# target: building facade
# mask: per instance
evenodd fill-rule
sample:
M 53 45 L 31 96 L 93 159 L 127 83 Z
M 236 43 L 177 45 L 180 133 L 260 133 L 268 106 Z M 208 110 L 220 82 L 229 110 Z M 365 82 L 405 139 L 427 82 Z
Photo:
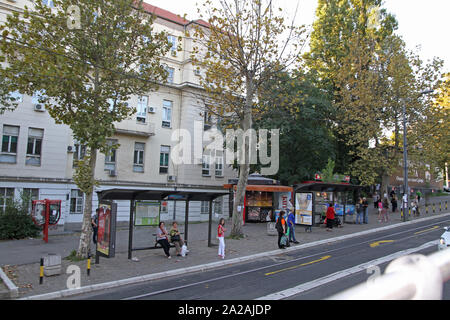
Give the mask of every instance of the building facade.
M 193 40 L 185 36 L 185 32 L 201 21 L 188 21 L 172 13 L 145 3 L 144 10 L 155 15 L 154 28 L 158 31 L 163 30 L 169 33 L 168 40 L 175 44 L 173 48 L 162 60 L 169 75 L 167 83 L 161 85 L 157 91 L 144 96 L 134 96 L 127 102 L 138 110 L 132 117 L 116 124 L 116 132 L 110 143 L 118 143 L 119 147 L 107 155 L 98 152 L 95 176 L 100 185 L 96 190 L 104 190 L 110 188 L 120 188 L 162 190 L 189 190 L 194 191 L 223 190 L 223 185 L 230 179 L 236 177 L 236 172 L 227 165 L 222 152 L 202 157 L 197 164 L 176 164 L 171 156 L 176 148 L 181 128 L 194 137 L 200 126 L 201 134 L 210 127 L 209 119 L 205 120 L 205 108 L 198 97 L 202 92 L 199 83 L 199 71 L 193 67 L 190 58 Z M 57 124 L 38 102 L 35 96 L 16 94 L 21 98 L 17 110 L 0 115 L 0 127 L 2 138 L 0 157 L 0 210 L 4 210 L 6 198 L 19 198 L 21 191 L 30 194 L 33 199 L 43 199 L 62 200 L 60 225 L 67 225 L 82 222 L 84 196 L 78 189 L 73 180 L 74 167 L 84 154 L 86 149 L 75 140 L 69 126 Z M 185 202 L 162 201 L 161 206 L 161 220 L 184 219 Z M 0 20 L 5 21 L 7 15 L 24 7 L 26 0 L 0 0 Z M 208 220 L 208 203 L 190 202 L 190 221 Z M 213 211 L 216 216 L 228 215 L 228 196 L 215 200 Z M 129 201 L 118 201 L 118 221 L 129 221 Z M 95 191 L 92 208 L 98 205 Z M 194 155 L 194 140 L 190 147 Z M 52 6 L 52 1 L 46 0 L 46 4 Z M 207 142 L 200 140 L 203 145 Z

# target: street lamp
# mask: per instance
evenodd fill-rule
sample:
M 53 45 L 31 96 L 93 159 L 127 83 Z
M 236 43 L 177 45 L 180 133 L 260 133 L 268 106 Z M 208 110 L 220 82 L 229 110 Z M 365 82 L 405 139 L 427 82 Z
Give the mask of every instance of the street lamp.
M 408 174 L 407 151 L 407 140 L 406 117 L 406 105 L 407 104 L 403 103 L 403 151 L 404 173 L 404 192 L 402 201 L 403 203 L 402 207 L 403 213 L 403 221 L 406 221 L 408 216 L 409 200 Z M 419 93 L 419 97 L 425 94 L 429 94 L 434 92 L 434 90 L 426 90 Z

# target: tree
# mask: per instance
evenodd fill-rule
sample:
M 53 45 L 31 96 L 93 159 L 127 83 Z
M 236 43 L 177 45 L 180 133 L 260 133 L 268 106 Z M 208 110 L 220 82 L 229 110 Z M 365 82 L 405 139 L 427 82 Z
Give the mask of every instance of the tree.
M 205 70 L 205 75 L 200 81 L 215 112 L 234 119 L 234 126 L 245 132 L 253 127 L 253 114 L 259 102 L 257 98 L 258 93 L 264 83 L 270 80 L 273 75 L 283 70 L 297 60 L 300 46 L 303 42 L 300 37 L 304 28 L 286 25 L 284 18 L 276 12 L 271 1 L 249 0 L 220 1 L 221 7 L 215 8 L 211 0 L 207 0 L 202 4 L 207 16 L 208 27 L 197 26 L 193 35 L 195 43 L 192 56 L 193 64 Z M 239 181 L 237 187 L 233 211 L 231 236 L 242 237 L 242 213 L 237 210 L 238 206 L 243 206 L 244 197 L 250 168 L 250 144 L 246 138 L 243 148 L 245 160 L 239 162 Z M 284 41 L 280 37 L 285 36 Z
M 22 17 L 17 13 L 8 16 L 5 25 L 1 27 L 3 34 L 1 50 L 8 64 L 1 74 L 17 86 L 19 91 L 31 95 L 37 91 L 40 95 L 40 102 L 45 104 L 45 108 L 58 124 L 68 125 L 79 142 L 87 146 L 87 155 L 79 164 L 74 176 L 74 181 L 85 194 L 85 202 L 81 236 L 77 256 L 86 258 L 90 248 L 90 222 L 93 189 L 96 184 L 94 173 L 98 151 L 107 153 L 113 146 L 107 144 L 107 138 L 112 136 L 115 131 L 114 122 L 120 122 L 137 111 L 126 103 L 132 95 L 141 95 L 156 89 L 159 82 L 164 81 L 167 75 L 160 62 L 160 57 L 164 56 L 170 47 L 165 32 L 154 32 L 152 25 L 154 17 L 143 10 L 142 1 L 128 0 L 53 0 L 54 7 L 50 8 L 41 1 L 32 0 L 32 9 L 25 7 Z
M 402 107 L 406 105 L 408 123 L 415 123 L 426 115 L 428 111 L 425 101 L 419 98 L 419 93 L 425 88 L 433 88 L 439 75 L 439 62 L 424 66 L 414 54 L 406 50 L 404 42 L 394 34 L 397 24 L 395 18 L 380 7 L 382 1 L 374 0 L 366 0 L 326 1 L 319 1 L 316 19 L 311 37 L 311 51 L 305 56 L 308 66 L 319 74 L 321 81 L 320 86 L 332 95 L 335 111 L 333 115 L 334 133 L 339 141 L 338 156 L 336 161 L 338 170 L 356 177 L 362 185 L 371 185 L 381 180 L 382 186 L 387 186 L 387 177 L 397 165 L 401 155 L 402 145 L 400 132 L 402 127 Z
M 279 171 L 273 178 L 281 181 L 282 184 L 290 185 L 310 179 L 325 166 L 329 157 L 334 158 L 336 153 L 335 146 L 335 139 L 332 134 L 330 124 L 328 120 L 331 109 L 331 100 L 324 91 L 316 87 L 315 73 L 302 73 L 298 70 L 291 72 L 284 72 L 277 75 L 260 90 L 258 99 L 265 102 L 258 106 L 258 111 L 254 115 L 256 128 L 261 129 L 279 128 L 280 164 Z M 255 170 L 260 170 L 258 165 Z

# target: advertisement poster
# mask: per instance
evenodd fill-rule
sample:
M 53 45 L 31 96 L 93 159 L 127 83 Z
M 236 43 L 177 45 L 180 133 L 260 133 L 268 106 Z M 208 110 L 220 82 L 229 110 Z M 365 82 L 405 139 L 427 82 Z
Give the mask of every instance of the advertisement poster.
M 345 208 L 346 215 L 352 215 L 356 213 L 356 210 L 355 205 L 346 205 Z
M 312 206 L 313 204 L 313 193 L 297 193 L 295 201 L 295 223 L 298 224 L 307 225 L 312 226 L 313 222 Z
M 335 203 L 337 204 L 334 205 L 335 211 L 335 215 L 339 216 L 343 216 L 344 214 L 344 205 L 340 204 Z
M 98 251 L 107 256 L 109 256 L 110 245 L 111 227 L 111 206 L 107 204 L 102 204 L 99 209 L 98 218 L 98 223 L 97 246 L 97 251 Z
M 160 218 L 160 201 L 136 201 L 135 208 L 135 217 L 134 226 L 158 226 Z

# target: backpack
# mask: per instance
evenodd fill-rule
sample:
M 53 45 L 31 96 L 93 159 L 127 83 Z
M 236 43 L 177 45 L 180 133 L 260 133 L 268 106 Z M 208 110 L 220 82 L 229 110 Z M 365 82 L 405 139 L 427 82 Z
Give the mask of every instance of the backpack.
M 283 231 L 282 222 L 281 224 L 281 219 L 279 218 L 278 218 L 275 226 L 277 231 L 280 233 L 284 232 Z M 283 219 L 285 218 L 281 218 Z

